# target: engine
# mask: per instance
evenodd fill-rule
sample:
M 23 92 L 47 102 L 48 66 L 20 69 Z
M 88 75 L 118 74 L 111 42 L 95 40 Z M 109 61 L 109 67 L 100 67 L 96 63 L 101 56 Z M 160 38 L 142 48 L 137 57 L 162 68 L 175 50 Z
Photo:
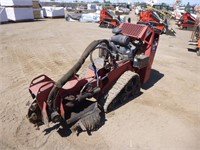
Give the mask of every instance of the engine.
M 134 55 L 136 51 L 136 47 L 131 43 L 130 37 L 123 35 L 120 34 L 112 36 L 110 41 L 114 51 L 124 57 L 128 57 L 129 59 L 133 58 Z

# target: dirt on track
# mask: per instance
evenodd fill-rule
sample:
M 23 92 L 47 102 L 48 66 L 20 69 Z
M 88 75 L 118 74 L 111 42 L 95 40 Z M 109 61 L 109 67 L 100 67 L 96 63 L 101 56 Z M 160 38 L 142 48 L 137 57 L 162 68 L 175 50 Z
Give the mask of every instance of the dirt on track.
M 150 81 L 147 84 L 143 85 L 142 94 L 138 97 L 106 116 L 107 120 L 103 126 L 97 131 L 92 133 L 92 136 L 88 136 L 87 133 L 82 133 L 77 137 L 75 133 L 68 136 L 66 132 L 61 132 L 57 128 L 45 132 L 46 126 L 42 126 L 40 130 L 36 130 L 29 122 L 26 118 L 28 108 L 27 104 L 33 102 L 28 90 L 31 80 L 38 75 L 45 74 L 56 81 L 69 69 L 70 69 L 80 56 L 89 43 L 94 40 L 108 38 L 112 35 L 111 30 L 99 28 L 97 24 L 91 23 L 67 22 L 63 19 L 57 19 L 55 20 L 47 19 L 42 21 L 6 24 L 0 26 L 0 93 L 1 97 L 0 104 L 0 149 L 4 150 L 9 149 L 25 150 L 60 149 L 70 149 L 74 150 L 85 149 L 120 149 L 153 150 L 157 149 L 200 150 L 200 78 L 200 58 L 195 53 L 187 51 L 188 41 L 191 35 L 191 31 L 179 30 L 172 24 L 177 33 L 177 37 L 172 37 L 164 35 L 161 36 L 154 63 Z

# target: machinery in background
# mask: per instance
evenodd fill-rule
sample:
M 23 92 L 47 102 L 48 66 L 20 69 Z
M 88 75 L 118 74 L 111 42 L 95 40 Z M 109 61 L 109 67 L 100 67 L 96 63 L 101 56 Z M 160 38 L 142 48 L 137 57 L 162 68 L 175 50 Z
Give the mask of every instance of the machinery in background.
M 198 20 L 193 16 L 190 14 L 192 13 L 186 12 L 184 13 L 183 13 L 181 17 L 177 22 L 178 27 L 180 27 L 182 29 L 187 29 L 188 27 L 192 28 L 196 26 L 199 22 L 199 20 Z
M 173 16 L 171 12 L 161 5 L 153 5 L 153 7 L 151 6 L 147 6 L 146 10 L 145 8 L 146 11 L 151 10 L 149 11 L 154 11 L 160 19 L 161 20 L 163 21 L 161 22 L 165 22 L 169 27 L 170 21 L 170 20 Z M 166 7 L 168 8 L 167 5 Z
M 155 11 L 159 13 L 161 18 L 164 20 L 167 19 L 171 19 L 173 16 L 171 11 L 173 11 L 173 8 L 167 5 L 166 6 L 162 5 L 153 5 L 153 7 L 149 6 L 147 6 L 147 9 L 150 9 Z
M 153 10 L 147 9 L 149 10 L 144 10 L 140 12 L 138 24 L 148 24 L 152 26 L 158 30 L 161 34 L 165 34 L 173 36 L 175 36 L 175 32 L 176 33 L 173 29 L 169 29 L 169 27 L 168 23 L 167 18 L 164 18 L 164 20 L 157 14 L 160 13 Z M 160 15 L 162 15 L 161 13 Z
M 189 51 L 196 51 L 197 55 L 200 56 L 200 23 L 197 25 L 195 25 L 194 30 L 192 33 L 191 38 L 191 39 L 188 44 L 191 46 L 194 46 L 192 48 L 188 48 Z
M 118 26 L 119 26 L 120 22 L 120 17 L 115 15 L 112 11 L 106 8 L 103 8 L 100 12 L 100 16 L 99 27 L 108 28 L 114 28 Z

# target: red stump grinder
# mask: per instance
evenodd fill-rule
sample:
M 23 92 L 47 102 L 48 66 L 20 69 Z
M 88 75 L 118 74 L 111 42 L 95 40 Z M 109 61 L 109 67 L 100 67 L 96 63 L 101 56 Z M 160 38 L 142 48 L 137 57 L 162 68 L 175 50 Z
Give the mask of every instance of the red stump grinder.
M 148 81 L 150 76 L 151 68 L 158 44 L 160 35 L 149 26 L 139 24 L 123 23 L 117 28 L 113 29 L 114 35 L 108 40 L 106 39 L 93 41 L 85 50 L 81 57 L 77 62 L 61 79 L 56 82 L 47 76 L 45 75 L 41 75 L 33 79 L 30 84 L 29 91 L 33 99 L 33 101 L 28 111 L 28 115 L 27 116 L 30 122 L 36 125 L 48 124 L 50 122 L 54 123 L 63 121 L 68 125 L 70 130 L 75 131 L 94 131 L 100 124 L 102 116 L 116 108 L 117 105 L 120 106 L 140 93 L 140 85 Z M 88 56 L 90 59 L 91 63 L 87 68 L 82 75 L 76 73 L 78 72 Z M 93 57 L 93 52 L 97 50 L 99 51 L 99 57 L 95 59 Z
M 108 28 L 114 28 L 118 26 L 119 26 L 120 22 L 120 18 L 116 16 L 113 12 L 105 8 L 103 8 L 100 12 L 100 16 L 99 27 Z
M 169 29 L 169 26 L 167 22 L 167 19 L 164 19 L 164 20 L 160 18 L 161 17 L 157 14 L 159 13 L 152 10 L 145 10 L 140 12 L 138 24 L 144 24 L 153 26 L 153 27 L 159 31 L 160 31 L 161 34 L 165 34 L 173 36 L 175 36 L 175 31 L 173 29 Z
M 196 17 L 194 17 L 188 12 L 184 13 L 183 14 L 179 20 L 177 22 L 178 27 L 182 28 L 183 29 L 187 29 L 189 27 L 193 28 L 196 24 L 198 24 L 196 19 L 194 18 Z

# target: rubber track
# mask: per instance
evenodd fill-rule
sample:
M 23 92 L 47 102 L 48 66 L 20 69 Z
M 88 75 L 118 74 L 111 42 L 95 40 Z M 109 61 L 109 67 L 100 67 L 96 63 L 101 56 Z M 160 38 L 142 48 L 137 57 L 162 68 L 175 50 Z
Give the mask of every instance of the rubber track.
M 107 111 L 108 107 L 111 103 L 118 95 L 121 91 L 126 85 L 129 81 L 129 80 L 133 78 L 133 76 L 137 75 L 137 74 L 131 71 L 127 71 L 123 73 L 111 89 L 108 93 L 108 95 L 105 102 L 104 106 L 104 110 L 107 114 L 108 110 Z

